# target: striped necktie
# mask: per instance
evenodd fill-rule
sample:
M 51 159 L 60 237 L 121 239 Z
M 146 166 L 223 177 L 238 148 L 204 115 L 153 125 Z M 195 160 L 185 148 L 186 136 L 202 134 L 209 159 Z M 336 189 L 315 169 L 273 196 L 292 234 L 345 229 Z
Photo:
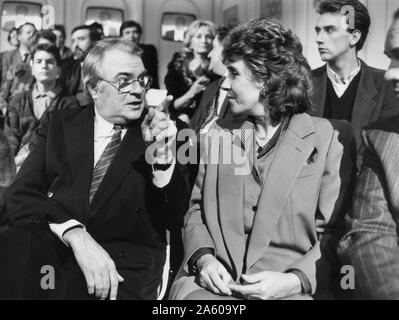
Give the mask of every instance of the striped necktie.
M 118 125 L 114 125 L 114 133 L 109 143 L 106 147 L 104 151 L 98 161 L 93 171 L 93 173 L 90 191 L 89 198 L 89 203 L 91 203 L 112 161 L 116 153 L 121 142 L 121 135 L 122 127 Z

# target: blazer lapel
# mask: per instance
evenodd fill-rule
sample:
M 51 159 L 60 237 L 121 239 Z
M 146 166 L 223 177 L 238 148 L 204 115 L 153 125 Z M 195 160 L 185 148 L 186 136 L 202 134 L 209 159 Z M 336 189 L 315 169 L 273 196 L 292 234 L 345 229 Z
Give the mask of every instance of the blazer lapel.
M 237 277 L 241 274 L 243 267 L 243 258 L 245 254 L 246 247 L 243 218 L 243 195 L 244 175 L 237 170 L 241 169 L 241 165 L 234 161 L 234 155 L 242 155 L 241 160 L 245 156 L 241 146 L 241 126 L 244 120 L 243 118 L 232 118 L 230 119 L 219 119 L 218 122 L 221 127 L 228 130 L 223 131 L 229 133 L 232 140 L 232 149 L 228 148 L 223 148 L 223 144 L 219 144 L 218 186 L 219 212 L 220 221 L 222 232 L 228 252 L 233 262 L 232 264 L 234 273 L 233 277 Z M 228 151 L 233 154 L 231 163 L 224 163 L 223 156 L 223 151 Z
M 326 66 L 324 66 L 314 72 L 313 85 L 313 95 L 311 100 L 312 102 L 312 110 L 309 111 L 310 114 L 314 116 L 321 117 L 324 115 L 325 104 L 326 98 L 327 83 L 327 79 Z
M 262 189 L 258 206 L 258 210 L 255 217 L 247 255 L 247 269 L 251 268 L 263 255 L 271 240 L 275 227 L 278 222 L 292 188 L 301 170 L 309 157 L 315 149 L 313 138 L 314 128 L 310 116 L 304 114 L 294 116 L 291 120 L 287 130 L 276 147 L 276 153 Z
M 361 146 L 361 130 L 364 126 L 368 124 L 372 112 L 376 105 L 374 98 L 377 94 L 377 90 L 375 86 L 371 71 L 370 71 L 368 66 L 361 60 L 362 67 L 359 84 L 353 109 L 351 122 L 353 127 L 356 139 L 358 146 Z
M 131 164 L 145 154 L 145 146 L 142 137 L 141 128 L 138 123 L 133 127 L 129 127 L 114 158 L 93 199 L 89 209 L 89 216 L 92 217 L 99 211 L 118 188 L 133 168 Z
M 73 119 L 64 119 L 63 123 L 65 135 L 68 157 L 74 182 L 74 194 L 77 206 L 81 211 L 80 215 L 84 216 L 88 209 L 88 202 L 94 159 L 94 147 L 93 143 L 94 139 L 94 106 L 87 107 Z

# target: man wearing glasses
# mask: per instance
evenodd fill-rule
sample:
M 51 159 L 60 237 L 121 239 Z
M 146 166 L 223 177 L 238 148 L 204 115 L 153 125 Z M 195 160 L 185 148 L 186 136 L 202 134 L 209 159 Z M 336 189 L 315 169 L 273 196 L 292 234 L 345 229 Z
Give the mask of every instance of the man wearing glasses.
M 165 229 L 173 226 L 185 212 L 189 197 L 188 183 L 182 167 L 175 162 L 170 146 L 175 140 L 177 130 L 175 124 L 164 111 L 167 107 L 170 96 L 157 108 L 145 109 L 144 95 L 151 84 L 151 78 L 147 76 L 141 58 L 141 49 L 132 43 L 116 39 L 107 39 L 97 43 L 85 59 L 82 70 L 84 86 L 94 101 L 94 105 L 64 112 L 55 111 L 44 117 L 33 143 L 32 149 L 15 182 L 10 188 L 7 199 L 7 211 L 12 224 L 6 232 L 0 235 L 0 298 L 71 299 L 156 299 L 165 260 Z M 156 145 L 156 151 L 151 157 L 146 155 L 146 147 Z

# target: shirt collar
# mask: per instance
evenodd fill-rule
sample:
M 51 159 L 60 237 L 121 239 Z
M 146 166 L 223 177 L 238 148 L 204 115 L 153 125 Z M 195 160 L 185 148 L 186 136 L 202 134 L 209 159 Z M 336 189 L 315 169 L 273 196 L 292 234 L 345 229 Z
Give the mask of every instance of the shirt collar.
M 349 75 L 347 77 L 343 78 L 341 78 L 327 63 L 327 74 L 331 81 L 338 84 L 347 84 L 351 82 L 357 75 L 360 72 L 361 68 L 361 63 L 357 59 L 358 64 L 357 68 Z
M 61 89 L 60 87 L 56 87 L 53 89 L 44 93 L 40 93 L 36 86 L 35 85 L 32 91 L 33 97 L 36 99 L 43 97 L 48 97 L 52 99 L 53 100 L 58 96 L 61 91 Z
M 95 109 L 95 123 L 94 121 L 95 127 L 95 139 L 98 138 L 111 136 L 113 134 L 113 130 L 114 124 L 109 122 L 102 117 L 98 112 L 96 108 Z
M 21 57 L 22 57 L 23 60 L 25 58 L 23 57 L 27 54 L 30 55 L 30 51 L 28 50 L 24 50 L 21 48 L 19 48 L 19 52 Z

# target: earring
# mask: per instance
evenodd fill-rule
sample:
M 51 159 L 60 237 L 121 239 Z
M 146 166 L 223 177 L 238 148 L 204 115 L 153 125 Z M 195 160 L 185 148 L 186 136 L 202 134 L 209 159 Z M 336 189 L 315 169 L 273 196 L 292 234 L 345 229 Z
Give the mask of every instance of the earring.
M 265 86 L 261 89 L 260 94 L 260 95 L 262 98 L 266 98 L 268 93 L 268 92 Z

